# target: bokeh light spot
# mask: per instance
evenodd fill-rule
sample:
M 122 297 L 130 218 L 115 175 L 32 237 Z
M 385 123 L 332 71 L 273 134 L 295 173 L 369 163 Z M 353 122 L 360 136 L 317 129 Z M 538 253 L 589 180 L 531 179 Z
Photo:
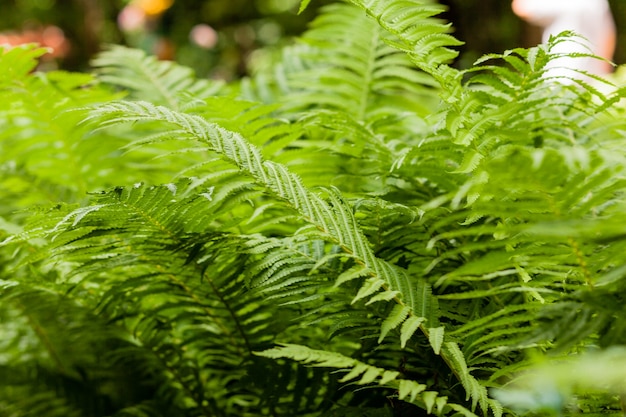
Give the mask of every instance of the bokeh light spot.
M 199 24 L 194 26 L 190 32 L 189 37 L 192 43 L 204 49 L 211 49 L 215 47 L 218 41 L 218 35 L 216 31 L 210 26 L 206 24 Z
M 171 7 L 174 1 L 175 0 L 136 0 L 132 3 L 142 9 L 147 15 L 155 16 L 161 14 Z

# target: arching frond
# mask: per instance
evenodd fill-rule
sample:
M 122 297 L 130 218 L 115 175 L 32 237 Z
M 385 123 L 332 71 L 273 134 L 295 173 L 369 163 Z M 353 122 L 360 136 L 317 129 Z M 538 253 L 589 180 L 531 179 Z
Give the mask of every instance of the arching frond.
M 98 77 L 102 82 L 127 90 L 132 98 L 150 101 L 156 104 L 167 106 L 171 108 L 178 109 L 185 104 L 184 94 L 190 94 L 194 97 L 201 99 L 213 96 L 220 91 L 221 83 L 195 79 L 192 69 L 165 61 L 159 61 L 156 57 L 150 56 L 141 50 L 128 48 L 117 45 L 110 45 L 107 50 L 101 53 L 92 61 L 92 65 L 97 69 Z
M 386 40 L 391 46 L 408 54 L 414 64 L 435 78 L 446 91 L 453 91 L 459 79 L 456 71 L 446 65 L 458 54 L 450 48 L 463 44 L 449 34 L 450 25 L 433 18 L 444 10 L 440 5 L 428 0 L 422 1 L 392 0 L 384 3 L 370 0 L 350 0 L 351 3 L 364 10 L 377 21 L 379 25 L 391 34 Z
M 442 415 L 451 410 L 462 412 L 468 416 L 475 416 L 472 412 L 457 404 L 448 404 L 445 397 L 438 397 L 434 391 L 426 391 L 427 386 L 410 380 L 398 378 L 401 374 L 397 371 L 391 371 L 369 365 L 338 353 L 334 353 L 324 350 L 314 350 L 304 346 L 289 344 L 285 344 L 256 354 L 273 359 L 286 358 L 316 367 L 335 368 L 341 370 L 344 375 L 338 382 L 369 386 L 376 385 L 395 391 L 397 398 L 420 407 L 430 413 Z

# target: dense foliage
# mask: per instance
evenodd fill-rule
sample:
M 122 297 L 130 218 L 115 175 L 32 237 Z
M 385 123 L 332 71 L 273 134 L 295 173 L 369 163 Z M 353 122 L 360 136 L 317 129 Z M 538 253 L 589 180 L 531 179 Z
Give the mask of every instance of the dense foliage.
M 284 50 L 281 61 L 252 78 L 230 86 L 194 78 L 190 70 L 122 47 L 113 47 L 94 60 L 95 74 L 31 72 L 44 51 L 32 45 L 0 51 L 0 332 L 0 416 L 310 416 L 517 415 L 521 412 L 619 414 L 624 401 L 625 321 L 626 262 L 625 125 L 618 87 L 574 73 L 567 81 L 546 78 L 546 65 L 553 57 L 552 44 L 486 56 L 465 72 L 449 67 L 457 41 L 438 17 L 442 7 L 427 0 L 355 0 L 326 7 L 298 42 Z

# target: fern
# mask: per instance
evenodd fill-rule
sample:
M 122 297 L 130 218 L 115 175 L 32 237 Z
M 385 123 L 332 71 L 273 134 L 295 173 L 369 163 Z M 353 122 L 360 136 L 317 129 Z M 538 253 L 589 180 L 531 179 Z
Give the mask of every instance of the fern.
M 451 27 L 436 16 L 444 9 L 433 1 L 351 1 L 326 7 L 308 30 L 272 67 L 232 86 L 194 79 L 190 70 L 126 48 L 111 47 L 95 60 L 96 74 L 30 73 L 43 50 L 30 46 L 0 52 L 0 172 L 0 266 L 0 368 L 8 377 L 0 383 L 0 414 L 20 415 L 31 409 L 40 415 L 190 416 L 481 415 L 521 414 L 510 398 L 530 398 L 542 405 L 529 386 L 518 385 L 518 372 L 531 370 L 544 351 L 553 358 L 572 357 L 594 346 L 607 348 L 624 343 L 624 171 L 622 90 L 601 89 L 574 74 L 570 84 L 561 85 L 546 77 L 554 46 L 572 34 L 561 34 L 546 45 L 485 56 L 466 72 L 449 66 L 459 42 L 449 34 Z M 588 390 L 578 396 L 580 409 L 595 411 L 617 407 L 610 394 Z M 567 392 L 559 392 L 554 410 L 567 412 Z M 610 383 L 621 377 L 601 369 Z
M 221 87 L 219 83 L 212 83 L 207 80 L 196 80 L 191 69 L 168 62 L 159 61 L 154 57 L 148 56 L 140 50 L 131 49 L 120 46 L 112 45 L 108 49 L 93 60 L 92 65 L 98 69 L 99 79 L 106 83 L 128 91 L 131 98 L 148 100 L 154 103 L 177 109 L 184 103 L 184 94 L 190 94 L 199 99 L 211 97 L 218 93 Z
M 431 395 L 426 396 L 426 400 L 418 401 L 418 396 L 424 392 L 427 386 L 410 380 L 398 379 L 399 372 L 395 371 L 390 371 L 372 366 L 342 355 L 325 351 L 315 351 L 304 346 L 292 345 L 284 345 L 279 347 L 257 353 L 262 356 L 275 359 L 280 358 L 287 358 L 318 367 L 333 368 L 338 368 L 346 372 L 339 382 L 346 382 L 358 379 L 354 384 L 361 385 L 375 384 L 397 390 L 397 397 L 408 402 L 414 402 L 425 407 L 430 413 L 437 399 Z M 439 405 L 443 404 L 439 400 Z

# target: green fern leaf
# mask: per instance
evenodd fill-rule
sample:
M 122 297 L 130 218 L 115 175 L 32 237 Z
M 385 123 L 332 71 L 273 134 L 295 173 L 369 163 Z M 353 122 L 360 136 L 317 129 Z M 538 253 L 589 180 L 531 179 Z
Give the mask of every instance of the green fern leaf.
M 376 302 L 381 301 L 390 301 L 399 295 L 401 293 L 398 291 L 383 291 L 372 297 L 367 301 L 366 305 L 369 305 Z
M 375 277 L 371 277 L 366 279 L 364 283 L 359 290 L 359 291 L 353 299 L 352 302 L 353 304 L 362 299 L 368 297 L 377 292 L 385 285 L 385 281 L 384 281 L 379 278 Z
M 435 406 L 435 402 L 438 396 L 437 392 L 431 391 L 426 391 L 422 393 L 422 397 L 424 401 L 426 408 L 427 413 L 431 414 L 434 406 Z
M 299 7 L 298 14 L 302 13 L 308 6 L 311 0 L 301 0 L 300 6 Z
M 428 328 L 428 335 L 429 341 L 433 350 L 436 354 L 440 354 L 442 345 L 444 340 L 444 327 L 441 326 L 436 328 Z
M 426 389 L 426 385 L 416 383 L 415 381 L 405 380 L 400 380 L 399 384 L 398 395 L 398 399 L 405 400 L 411 402 L 416 401 L 417 397 L 421 393 Z
M 450 342 L 446 342 L 442 347 L 442 353 L 446 353 L 446 357 L 453 362 L 449 363 L 449 364 L 461 382 L 467 394 L 467 399 L 472 399 L 472 409 L 475 409 L 478 404 L 481 408 L 485 413 L 489 410 L 488 409 L 489 400 L 486 388 L 479 383 L 470 373 L 465 362 L 464 356 L 456 343 Z
M 15 82 L 24 78 L 27 74 L 31 73 L 38 63 L 38 58 L 49 52 L 47 48 L 44 48 L 34 44 L 24 44 L 14 47 L 0 46 L 0 66 L 5 70 L 0 77 L 0 88 L 3 89 Z
M 401 339 L 400 337 L 401 347 L 404 348 L 407 343 L 419 328 L 421 324 L 425 321 L 424 317 L 412 316 L 403 322 L 401 329 Z
M 361 265 L 356 265 L 341 274 L 337 277 L 337 281 L 335 283 L 335 287 L 338 287 L 343 284 L 354 279 L 366 277 L 370 275 L 373 272 L 366 268 Z
M 390 313 L 383 322 L 381 326 L 381 330 L 380 335 L 378 341 L 379 344 L 383 341 L 386 335 L 392 330 L 396 328 L 404 321 L 405 321 L 410 312 L 410 308 L 406 306 L 399 305 L 395 305 Z

